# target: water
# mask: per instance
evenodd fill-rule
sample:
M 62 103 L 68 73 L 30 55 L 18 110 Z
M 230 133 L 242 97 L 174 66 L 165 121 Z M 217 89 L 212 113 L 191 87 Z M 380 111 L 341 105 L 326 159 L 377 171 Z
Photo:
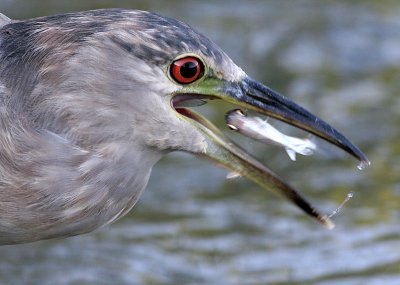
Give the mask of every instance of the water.
M 43 1 L 1 0 L 1 11 L 13 17 L 21 18 L 84 9 L 122 6 L 156 11 L 164 15 L 181 19 L 196 27 L 215 41 L 250 75 L 295 100 L 332 124 L 350 138 L 366 153 L 372 165 L 358 172 L 354 159 L 340 152 L 330 151 L 331 156 L 318 154 L 311 157 L 299 157 L 295 164 L 282 151 L 231 135 L 305 195 L 321 210 L 327 213 L 336 208 L 351 190 L 355 197 L 335 217 L 336 228 L 331 231 L 325 229 L 291 205 L 241 178 L 225 180 L 227 172 L 189 155 L 173 154 L 162 160 L 155 168 L 150 182 L 140 201 L 129 215 L 118 222 L 94 233 L 63 240 L 55 240 L 15 246 L 0 246 L 0 284 L 295 284 L 321 284 L 325 285 L 360 284 L 400 284 L 400 127 L 400 4 L 396 1 L 246 1 L 221 2 L 202 1 Z M 201 109 L 229 133 L 223 122 L 225 107 L 218 103 Z
M 354 197 L 354 193 L 353 192 L 349 192 L 346 197 L 343 201 L 332 213 L 328 215 L 328 218 L 331 218 L 339 213 L 347 202 L 352 198 Z
M 363 170 L 370 165 L 370 161 L 361 161 L 357 166 L 357 167 L 359 170 Z

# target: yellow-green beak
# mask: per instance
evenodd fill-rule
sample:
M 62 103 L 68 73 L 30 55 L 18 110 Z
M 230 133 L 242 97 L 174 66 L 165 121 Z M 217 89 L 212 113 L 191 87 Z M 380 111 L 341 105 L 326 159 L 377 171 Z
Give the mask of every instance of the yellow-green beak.
M 370 165 L 367 157 L 343 135 L 325 122 L 290 100 L 258 82 L 246 76 L 239 82 L 229 82 L 221 80 L 211 79 L 205 80 L 198 85 L 188 87 L 183 89 L 173 99 L 174 108 L 202 132 L 207 144 L 205 152 L 199 154 L 253 181 L 259 185 L 288 199 L 328 228 L 333 228 L 333 224 L 326 215 L 321 214 L 295 190 L 265 166 L 231 141 L 209 121 L 200 115 L 188 109 L 180 107 L 176 102 L 196 98 L 217 98 L 277 119 L 285 122 L 318 136 L 342 149 L 357 158 L 364 165 Z

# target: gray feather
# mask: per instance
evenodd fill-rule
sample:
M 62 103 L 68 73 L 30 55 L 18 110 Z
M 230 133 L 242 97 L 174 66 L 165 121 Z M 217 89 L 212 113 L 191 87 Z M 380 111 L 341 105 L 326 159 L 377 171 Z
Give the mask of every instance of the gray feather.
M 12 20 L 5 15 L 1 13 L 0 14 L 0 28 L 3 27 L 3 26 L 8 24 L 11 23 Z
M 201 151 L 205 148 L 203 138 L 193 127 L 178 118 L 171 110 L 170 104 L 164 95 L 175 91 L 179 88 L 166 77 L 167 64 L 177 55 L 186 52 L 195 52 L 203 54 L 208 63 L 226 69 L 233 65 L 228 57 L 210 41 L 183 23 L 146 12 L 112 9 L 60 15 L 15 22 L 11 22 L 5 16 L 1 16 L 0 40 L 0 244 L 10 244 L 86 233 L 111 222 L 124 215 L 134 205 L 147 183 L 153 165 L 166 153 L 172 150 Z

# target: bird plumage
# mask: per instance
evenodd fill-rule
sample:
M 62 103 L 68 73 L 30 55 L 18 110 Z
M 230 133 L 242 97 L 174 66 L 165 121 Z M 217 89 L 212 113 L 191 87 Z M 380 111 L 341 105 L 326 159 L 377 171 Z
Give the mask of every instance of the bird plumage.
M 325 122 L 280 94 L 247 76 L 219 47 L 184 23 L 148 12 L 117 9 L 106 9 L 44 17 L 23 21 L 12 20 L 0 15 L 0 244 L 11 244 L 86 233 L 120 218 L 131 209 L 146 186 L 153 166 L 165 153 L 177 150 L 189 152 L 211 160 L 249 178 L 263 187 L 283 196 L 330 229 L 334 226 L 327 217 L 320 213 L 297 192 L 261 163 L 227 138 L 214 125 L 182 103 L 192 100 L 221 99 L 281 120 L 317 135 L 345 150 L 365 164 L 370 163 L 365 155 L 345 137 Z
M 207 39 L 183 23 L 147 12 L 113 9 L 51 16 L 24 21 L 7 22 L 0 31 L 0 217 L 0 244 L 25 242 L 41 239 L 78 234 L 91 231 L 122 216 L 134 205 L 147 183 L 152 167 L 165 152 L 176 149 L 200 151 L 204 147 L 202 139 L 197 132 L 170 114 L 169 104 L 162 95 L 179 88 L 165 76 L 166 65 L 178 54 L 184 52 L 197 52 L 220 64 L 225 54 Z

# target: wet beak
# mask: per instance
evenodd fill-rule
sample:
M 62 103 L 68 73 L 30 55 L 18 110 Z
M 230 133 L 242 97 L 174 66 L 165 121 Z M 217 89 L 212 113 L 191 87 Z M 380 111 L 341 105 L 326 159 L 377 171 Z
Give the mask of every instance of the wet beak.
M 204 98 L 210 97 L 224 100 L 240 106 L 277 119 L 283 121 L 312 133 L 334 144 L 360 160 L 362 164 L 368 165 L 369 161 L 363 153 L 347 139 L 332 127 L 303 108 L 276 92 L 248 77 L 244 77 L 240 82 L 217 82 L 205 83 L 201 86 L 188 91 Z M 319 212 L 304 198 L 294 189 L 256 159 L 230 140 L 210 122 L 199 114 L 189 109 L 174 106 L 177 111 L 192 124 L 202 132 L 207 146 L 203 153 L 198 154 L 243 176 L 263 187 L 287 199 L 296 205 L 309 215 L 315 218 L 322 224 L 328 228 L 333 228 L 334 225 L 327 216 Z M 185 98 L 192 97 L 186 93 Z

